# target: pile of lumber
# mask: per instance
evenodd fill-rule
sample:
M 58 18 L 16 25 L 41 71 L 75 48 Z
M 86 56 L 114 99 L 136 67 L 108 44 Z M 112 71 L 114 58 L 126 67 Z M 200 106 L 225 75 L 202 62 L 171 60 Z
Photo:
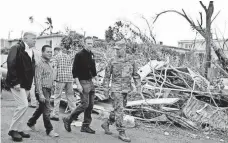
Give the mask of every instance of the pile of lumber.
M 138 74 L 140 75 L 142 84 L 142 95 L 135 94 L 134 90 L 128 94 L 128 100 L 125 109 L 125 114 L 133 117 L 137 120 L 149 122 L 163 123 L 168 122 L 172 124 L 177 124 L 183 127 L 193 130 L 199 130 L 203 129 L 203 124 L 206 124 L 212 128 L 210 129 L 228 130 L 228 123 L 227 121 L 228 117 L 227 110 L 228 106 L 228 102 L 224 100 L 224 96 L 223 92 L 224 90 L 220 87 L 213 86 L 209 81 L 198 73 L 186 67 L 174 67 L 170 65 L 168 61 L 167 62 L 154 60 L 151 60 L 146 64 L 140 68 L 139 67 Z M 104 76 L 104 70 L 98 74 L 99 79 L 96 82 L 97 88 L 102 96 L 102 84 Z M 99 104 L 94 110 L 99 110 L 99 113 L 104 114 L 102 110 L 104 108 L 98 108 Z M 210 102 L 206 101 L 210 98 Z M 107 113 L 104 115 L 107 115 L 108 111 L 104 111 Z M 108 99 L 103 98 L 104 100 Z M 203 97 L 205 98 L 198 98 Z

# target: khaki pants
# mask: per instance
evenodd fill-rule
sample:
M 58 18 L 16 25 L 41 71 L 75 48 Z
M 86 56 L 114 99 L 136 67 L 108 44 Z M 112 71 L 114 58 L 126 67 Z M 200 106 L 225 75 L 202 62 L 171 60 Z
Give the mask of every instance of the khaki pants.
M 54 95 L 54 106 L 53 110 L 52 117 L 59 117 L 59 108 L 61 99 L 61 95 L 64 88 L 65 90 L 66 97 L 68 104 L 68 105 L 71 111 L 73 111 L 76 107 L 76 100 L 74 99 L 73 84 L 72 82 L 56 82 L 55 90 Z
M 14 97 L 14 98 L 18 105 L 14 112 L 14 113 L 11 124 L 9 130 L 9 131 L 13 130 L 18 131 L 22 131 L 22 122 L 25 121 L 25 114 L 28 108 L 28 102 L 27 98 L 29 91 L 27 91 L 23 88 L 20 88 L 20 91 L 14 90 L 16 89 L 11 88 L 11 91 Z
M 35 87 L 34 83 L 33 83 L 31 88 L 29 92 L 29 94 L 31 101 L 30 102 L 31 106 L 37 106 L 38 105 L 38 101 L 36 100 L 35 91 Z

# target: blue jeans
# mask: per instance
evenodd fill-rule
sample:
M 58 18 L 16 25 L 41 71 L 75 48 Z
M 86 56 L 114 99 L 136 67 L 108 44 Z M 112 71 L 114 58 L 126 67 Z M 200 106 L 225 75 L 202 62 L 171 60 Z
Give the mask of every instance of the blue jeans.
M 95 93 L 95 88 L 93 83 L 92 80 L 80 80 L 80 83 L 83 89 L 83 91 L 81 95 L 80 93 L 81 103 L 68 117 L 71 123 L 74 119 L 77 119 L 79 115 L 83 112 L 84 112 L 84 117 L 83 126 L 89 126 L 91 124 L 92 118 L 91 116 L 94 103 Z
M 34 112 L 32 116 L 28 121 L 27 125 L 30 126 L 30 127 L 35 125 L 36 123 L 36 122 L 41 115 L 42 113 L 43 115 L 43 119 L 44 125 L 46 129 L 46 133 L 49 134 L 53 129 L 53 127 L 50 121 L 51 105 L 50 103 L 51 89 L 47 88 L 42 88 L 43 94 L 44 95 L 46 99 L 45 103 L 43 103 L 39 102 L 39 104 L 38 109 L 37 107 L 35 112 Z M 38 99 L 38 96 L 37 97 Z

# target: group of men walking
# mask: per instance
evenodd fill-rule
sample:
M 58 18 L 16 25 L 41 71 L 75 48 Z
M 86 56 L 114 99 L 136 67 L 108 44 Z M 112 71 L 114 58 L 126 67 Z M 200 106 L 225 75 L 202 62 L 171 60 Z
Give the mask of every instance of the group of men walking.
M 42 54 L 41 58 L 39 62 L 35 61 L 33 52 L 29 49 L 35 46 L 36 39 L 36 35 L 30 32 L 26 32 L 23 37 L 16 45 L 12 46 L 8 56 L 7 63 L 8 72 L 6 81 L 9 86 L 18 105 L 14 113 L 8 134 L 11 136 L 14 141 L 22 141 L 22 138 L 30 138 L 29 134 L 24 132 L 21 127 L 21 123 L 26 120 L 25 116 L 28 106 L 27 96 L 32 86 L 33 78 L 35 82 L 36 98 L 39 104 L 32 116 L 27 122 L 27 126 L 36 131 L 35 125 L 38 118 L 43 114 L 43 120 L 47 135 L 54 137 L 60 136 L 54 130 L 50 120 L 59 121 L 59 106 L 63 89 L 65 89 L 66 96 L 71 113 L 67 117 L 63 117 L 64 128 L 69 132 L 71 132 L 71 123 L 78 118 L 79 115 L 84 112 L 84 120 L 81 128 L 81 132 L 95 134 L 95 131 L 90 126 L 92 119 L 91 115 L 94 103 L 95 93 L 95 88 L 92 80 L 97 76 L 96 65 L 94 58 L 94 54 L 90 51 L 93 46 L 93 39 L 90 37 L 86 37 L 83 49 L 76 54 L 69 50 L 57 48 L 54 49 L 55 55 L 56 56 L 52 57 L 52 47 L 48 45 L 45 45 L 41 48 Z M 125 135 L 125 128 L 123 124 L 123 109 L 126 104 L 126 99 L 127 95 L 131 90 L 131 78 L 133 77 L 137 88 L 137 92 L 141 95 L 141 84 L 139 75 L 137 73 L 136 63 L 126 55 L 126 42 L 122 40 L 115 43 L 115 47 L 116 51 L 116 57 L 110 61 L 106 69 L 103 86 L 105 88 L 104 92 L 105 96 L 110 96 L 113 102 L 114 111 L 111 112 L 109 118 L 104 120 L 104 122 L 101 126 L 104 130 L 106 134 L 113 134 L 109 129 L 109 126 L 116 122 L 116 126 L 119 133 L 119 139 L 128 142 L 132 141 Z M 80 92 L 81 104 L 76 107 L 76 103 L 74 101 L 73 82 L 76 83 L 78 91 Z M 51 115 L 51 109 L 50 98 L 54 87 L 54 107 Z M 111 88 L 109 87 L 111 76 Z

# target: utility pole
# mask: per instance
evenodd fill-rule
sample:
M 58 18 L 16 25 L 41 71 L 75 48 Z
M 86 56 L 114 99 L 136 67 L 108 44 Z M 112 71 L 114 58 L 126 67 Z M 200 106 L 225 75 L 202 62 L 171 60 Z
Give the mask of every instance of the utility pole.
M 11 36 L 11 32 L 14 32 L 11 30 L 9 30 L 8 35 L 8 40 L 9 40 Z

